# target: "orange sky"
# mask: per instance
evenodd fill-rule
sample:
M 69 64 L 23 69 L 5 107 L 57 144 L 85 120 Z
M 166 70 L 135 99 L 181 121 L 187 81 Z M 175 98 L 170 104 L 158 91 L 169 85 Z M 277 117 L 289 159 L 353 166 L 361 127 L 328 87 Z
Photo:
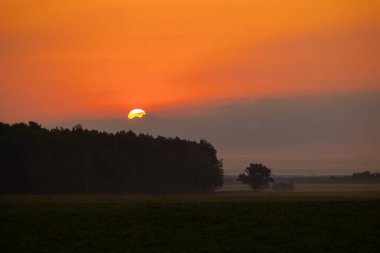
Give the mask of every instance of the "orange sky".
M 323 93 L 380 89 L 380 1 L 344 0 L 301 0 L 297 1 L 263 0 L 237 0 L 233 1 L 189 0 L 174 1 L 118 0 L 0 0 L 0 121 L 10 122 L 36 120 L 45 122 L 76 118 L 125 116 L 132 107 L 144 108 L 148 112 L 207 101 L 254 98 L 274 94 L 279 96 L 298 94 Z

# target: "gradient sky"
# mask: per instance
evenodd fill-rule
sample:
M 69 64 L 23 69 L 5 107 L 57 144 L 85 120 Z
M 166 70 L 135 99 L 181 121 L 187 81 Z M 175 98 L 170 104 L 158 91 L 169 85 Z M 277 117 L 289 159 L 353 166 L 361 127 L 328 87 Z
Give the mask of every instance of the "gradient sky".
M 175 1 L 171 0 L 148 1 L 144 0 L 0 0 L 0 120 L 9 123 L 34 120 L 46 126 L 65 125 L 84 122 L 84 126 L 110 131 L 132 128 L 137 132 L 142 131 L 194 139 L 204 138 L 211 141 L 225 160 L 227 174 L 232 173 L 252 160 L 264 161 L 280 173 L 338 173 L 363 169 L 380 170 L 379 120 L 380 62 L 380 0 L 296 0 L 292 1 L 270 0 L 238 0 L 234 1 L 188 0 Z M 144 108 L 148 114 L 138 125 L 125 120 L 130 108 Z

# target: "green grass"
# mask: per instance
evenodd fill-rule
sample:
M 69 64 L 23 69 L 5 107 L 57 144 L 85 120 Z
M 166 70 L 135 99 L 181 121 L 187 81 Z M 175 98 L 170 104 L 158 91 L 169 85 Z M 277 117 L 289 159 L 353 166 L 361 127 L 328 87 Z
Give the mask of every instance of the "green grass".
M 151 196 L 0 196 L 0 252 L 178 252 L 377 252 L 380 248 L 380 192 L 342 193 L 251 193 L 235 192 L 201 196 L 177 196 L 173 197 Z

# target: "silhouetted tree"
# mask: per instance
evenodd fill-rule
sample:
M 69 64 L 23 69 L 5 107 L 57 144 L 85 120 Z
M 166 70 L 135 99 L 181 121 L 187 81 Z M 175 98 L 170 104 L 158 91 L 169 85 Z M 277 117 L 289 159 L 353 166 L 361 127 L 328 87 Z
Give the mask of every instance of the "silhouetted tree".
M 38 124 L 38 123 L 31 121 L 29 121 L 29 128 L 34 129 L 41 129 L 41 125 Z
M 84 129 L 79 123 L 71 129 L 55 128 L 50 130 L 43 128 L 35 122 L 31 122 L 27 125 L 23 123 L 8 125 L 0 122 L 0 193 L 42 193 L 46 194 L 87 193 L 126 193 L 159 194 L 182 193 L 201 193 L 213 191 L 221 187 L 223 183 L 223 175 L 222 162 L 216 157 L 216 151 L 212 145 L 204 140 L 197 142 L 159 136 L 155 138 L 147 134 L 141 134 L 137 135 L 131 131 L 122 131 L 115 134 Z
M 253 190 L 264 189 L 268 188 L 270 182 L 274 182 L 274 180 L 271 176 L 271 169 L 270 169 L 265 166 L 261 164 L 256 164 L 251 163 L 244 171 L 246 172 L 244 173 L 239 175 L 238 180 L 245 184 L 248 184 Z

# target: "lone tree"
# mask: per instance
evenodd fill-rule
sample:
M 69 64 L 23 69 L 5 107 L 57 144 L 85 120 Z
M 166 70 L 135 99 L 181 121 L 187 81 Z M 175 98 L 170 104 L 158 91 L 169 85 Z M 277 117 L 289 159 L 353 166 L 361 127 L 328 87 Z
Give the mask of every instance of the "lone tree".
M 245 173 L 239 175 L 238 180 L 239 182 L 240 180 L 243 184 L 247 184 L 255 191 L 259 189 L 265 189 L 269 188 L 269 184 L 270 182 L 274 182 L 274 180 L 271 176 L 271 169 L 270 169 L 265 166 L 261 164 L 256 164 L 250 163 L 249 167 L 247 167 L 244 171 Z

